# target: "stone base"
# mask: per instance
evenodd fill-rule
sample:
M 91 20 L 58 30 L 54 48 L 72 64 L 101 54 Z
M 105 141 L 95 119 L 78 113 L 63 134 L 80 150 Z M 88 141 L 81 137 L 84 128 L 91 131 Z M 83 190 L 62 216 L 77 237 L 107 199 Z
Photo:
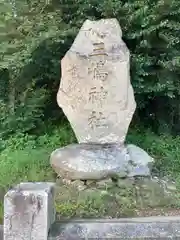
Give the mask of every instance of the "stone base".
M 121 178 L 125 177 L 144 176 L 151 176 L 151 167 L 153 160 L 144 150 L 134 145 L 121 146 L 117 144 L 106 144 L 84 143 L 81 144 L 73 144 L 56 150 L 51 154 L 50 161 L 52 167 L 58 175 L 65 179 L 74 180 L 99 180 L 111 177 L 117 177 Z
M 121 219 L 108 219 L 79 220 L 68 222 L 58 222 L 53 225 L 49 236 L 48 240 L 63 239 L 69 240 L 90 239 L 137 239 L 179 239 L 180 235 L 180 216 L 175 217 L 159 217 L 139 218 L 135 218 L 129 219 L 131 218 Z
M 132 187 L 144 189 L 151 189 L 152 192 L 156 188 L 158 188 L 166 194 L 170 194 L 175 191 L 176 191 L 176 187 L 175 183 L 171 181 L 167 178 L 166 177 L 161 179 L 157 177 L 131 177 L 122 179 L 111 177 L 113 178 L 107 178 L 103 180 L 77 180 L 61 179 L 62 183 L 68 186 L 76 187 L 78 191 L 82 191 L 86 189 L 92 188 L 99 189 L 104 189 L 116 187 L 122 188 L 120 187 L 127 188 Z

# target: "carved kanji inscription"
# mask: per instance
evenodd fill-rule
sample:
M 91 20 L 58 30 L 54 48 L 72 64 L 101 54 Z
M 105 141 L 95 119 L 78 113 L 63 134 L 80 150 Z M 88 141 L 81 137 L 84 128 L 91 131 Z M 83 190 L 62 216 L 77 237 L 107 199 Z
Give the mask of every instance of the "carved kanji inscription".
M 125 139 L 136 105 L 133 89 L 130 80 L 130 56 L 129 51 L 122 39 L 122 31 L 116 19 L 103 19 L 98 21 L 93 21 L 87 20 L 83 25 L 69 50 L 61 61 L 62 75 L 60 86 L 66 94 L 59 90 L 57 96 L 59 106 L 61 107 L 70 122 L 79 143 L 84 142 L 111 143 L 123 143 Z
M 103 87 L 102 85 L 99 89 L 97 87 L 93 87 L 90 89 L 89 96 L 89 100 L 92 104 L 96 104 L 95 103 L 99 106 L 102 107 L 103 105 L 104 100 L 105 100 L 108 93 Z
M 104 117 L 102 112 L 94 111 L 92 111 L 88 119 L 88 125 L 92 128 L 90 129 L 94 129 L 98 127 L 102 127 L 106 126 L 105 121 L 105 117 Z

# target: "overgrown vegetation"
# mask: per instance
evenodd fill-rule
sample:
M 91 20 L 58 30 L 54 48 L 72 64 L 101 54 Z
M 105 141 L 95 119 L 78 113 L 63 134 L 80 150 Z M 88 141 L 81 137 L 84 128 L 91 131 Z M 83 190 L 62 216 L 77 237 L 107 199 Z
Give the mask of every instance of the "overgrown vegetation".
M 36 137 L 20 136 L 20 135 L 16 138 L 10 138 L 6 143 L 6 148 L 1 152 L 0 159 L 1 174 L 0 175 L 0 222 L 2 221 L 3 215 L 3 194 L 10 188 L 19 182 L 30 181 L 56 181 L 56 177 L 49 163 L 49 158 L 50 154 L 54 149 L 77 141 L 76 140 L 70 127 L 66 126 L 61 126 L 60 128 L 53 131 L 48 134 L 45 134 L 37 138 Z M 167 135 L 158 136 L 150 131 L 140 130 L 131 130 L 126 141 L 131 143 L 136 144 L 149 152 L 156 160 L 154 172 L 157 176 L 161 173 L 160 177 L 163 176 L 170 176 L 172 180 L 176 180 L 177 186 L 180 186 L 180 174 L 179 176 L 180 162 L 178 156 L 180 156 L 180 137 L 172 138 L 171 136 Z M 72 216 L 76 213 L 79 217 L 78 213 L 79 205 L 77 207 L 77 202 L 71 202 L 69 199 L 70 203 L 67 207 L 67 202 L 61 205 L 57 203 L 57 210 L 62 212 L 64 216 Z M 91 204 L 91 209 L 93 209 L 91 215 L 95 216 L 95 212 L 98 212 L 98 206 L 102 203 L 98 197 L 99 200 L 88 204 Z M 87 201 L 81 199 L 81 206 L 80 206 L 83 216 L 87 216 L 89 210 L 84 208 Z M 127 208 L 121 210 L 120 214 L 127 214 Z M 133 212 L 134 208 L 131 208 L 129 214 Z M 106 203 L 101 210 L 106 209 Z M 66 196 L 66 200 L 70 196 Z M 97 196 L 96 192 L 94 196 Z M 77 209 L 74 209 L 75 206 Z
M 12 185 L 21 181 L 30 181 L 53 180 L 55 177 L 49 165 L 49 156 L 52 150 L 63 145 L 77 141 L 62 112 L 56 104 L 56 95 L 60 78 L 60 60 L 71 45 L 74 38 L 85 19 L 95 19 L 116 17 L 120 22 L 123 32 L 123 37 L 131 53 L 131 77 L 138 108 L 135 114 L 127 140 L 142 147 L 155 157 L 156 161 L 154 172 L 173 176 L 177 182 L 180 181 L 179 173 L 180 169 L 180 140 L 179 135 L 180 107 L 180 37 L 179 33 L 180 13 L 180 0 L 167 1 L 157 0 L 74 0 L 24 0 L 12 0 L 8 1 L 0 0 L 0 198 Z
M 179 134 L 179 112 L 180 95 L 179 91 L 180 87 L 180 39 L 179 35 L 180 9 L 180 2 L 177 0 L 170 1 L 154 0 L 142 0 L 138 1 L 130 0 L 104 0 L 100 1 L 94 0 L 67 0 L 51 0 L 47 1 L 27 0 L 26 1 L 14 0 L 7 1 L 1 0 L 0 3 L 0 54 L 0 81 L 1 85 L 0 94 L 0 110 L 1 114 L 0 131 L 2 138 L 6 138 L 17 132 L 26 133 L 38 132 L 39 126 L 43 132 L 43 123 L 48 121 L 55 122 L 63 120 L 62 114 L 57 107 L 55 97 L 59 83 L 60 75 L 60 60 L 69 47 L 82 24 L 85 19 L 95 19 L 116 17 L 120 22 L 123 32 L 123 37 L 131 53 L 131 71 L 132 83 L 135 90 L 137 104 L 138 108 L 133 122 L 140 124 L 145 124 L 158 133 L 168 133 Z

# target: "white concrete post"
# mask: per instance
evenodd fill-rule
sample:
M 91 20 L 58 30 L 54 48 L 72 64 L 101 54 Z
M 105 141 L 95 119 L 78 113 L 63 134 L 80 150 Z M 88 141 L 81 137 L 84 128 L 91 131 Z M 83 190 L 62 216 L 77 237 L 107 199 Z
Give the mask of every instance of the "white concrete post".
M 4 198 L 4 240 L 47 240 L 49 231 L 51 225 L 55 220 L 54 195 L 54 183 L 48 183 L 44 182 L 38 183 L 22 183 L 18 185 L 7 193 Z

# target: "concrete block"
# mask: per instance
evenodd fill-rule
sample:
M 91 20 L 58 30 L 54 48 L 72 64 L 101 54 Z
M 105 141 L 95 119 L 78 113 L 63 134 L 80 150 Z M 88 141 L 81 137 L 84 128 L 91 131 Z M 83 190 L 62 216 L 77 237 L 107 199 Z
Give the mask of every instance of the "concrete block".
M 52 226 L 48 239 L 49 240 L 68 240 L 91 239 L 122 239 L 126 240 L 131 239 L 137 240 L 154 239 L 161 240 L 168 239 L 180 239 L 180 216 L 169 217 L 165 217 L 151 217 L 115 219 L 93 219 L 89 220 L 85 219 L 69 221 L 65 222 L 55 222 Z
M 4 226 L 0 225 L 0 240 L 3 240 L 3 227 Z
M 4 240 L 47 240 L 48 235 L 50 227 L 55 220 L 54 197 L 54 183 L 39 182 L 33 183 L 27 182 L 29 183 L 22 183 L 18 185 L 7 193 L 4 198 Z

